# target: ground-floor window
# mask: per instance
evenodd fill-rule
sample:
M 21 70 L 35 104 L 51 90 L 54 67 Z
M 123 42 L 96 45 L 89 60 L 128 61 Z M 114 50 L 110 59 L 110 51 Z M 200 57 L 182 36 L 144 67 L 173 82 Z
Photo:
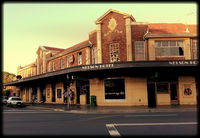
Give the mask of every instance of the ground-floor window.
M 169 83 L 166 83 L 162 82 L 164 83 L 159 82 L 161 83 L 156 83 L 156 89 L 158 93 L 168 93 L 169 91 Z
M 105 91 L 105 99 L 125 99 L 125 80 L 123 79 L 109 79 L 104 81 Z
M 61 89 L 57 89 L 57 98 L 62 98 L 62 90 Z

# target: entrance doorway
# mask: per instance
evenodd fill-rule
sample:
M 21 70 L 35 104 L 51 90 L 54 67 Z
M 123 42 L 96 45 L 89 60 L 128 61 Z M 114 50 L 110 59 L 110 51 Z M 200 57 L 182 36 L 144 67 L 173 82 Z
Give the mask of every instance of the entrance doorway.
M 148 107 L 152 108 L 156 107 L 156 94 L 155 87 L 155 83 L 149 83 L 147 84 L 148 98 Z
M 56 97 L 54 96 L 56 96 L 55 92 L 56 94 L 55 88 L 55 84 L 52 84 L 52 102 L 55 102 L 56 101 Z
M 176 104 L 174 105 L 178 104 L 178 100 L 177 91 L 177 84 L 175 83 L 170 83 L 170 89 L 171 95 L 170 96 L 171 100 L 171 104 L 173 105 Z
M 77 80 L 76 87 L 77 92 L 76 97 L 77 95 L 76 100 L 77 100 L 76 103 L 79 104 L 80 104 L 80 95 L 85 95 L 86 99 L 84 100 L 86 100 L 86 104 L 90 104 L 90 93 L 89 84 L 89 80 Z

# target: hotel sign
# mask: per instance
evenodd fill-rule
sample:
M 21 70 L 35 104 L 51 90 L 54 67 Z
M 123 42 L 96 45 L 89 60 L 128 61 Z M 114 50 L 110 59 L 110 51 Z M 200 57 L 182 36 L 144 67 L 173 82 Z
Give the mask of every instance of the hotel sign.
M 82 69 L 87 70 L 100 69 L 109 69 L 114 67 L 114 64 L 103 64 L 97 65 L 99 64 L 95 65 L 92 65 L 82 66 Z
M 87 65 L 81 66 L 81 70 L 93 70 L 110 69 L 124 68 L 141 67 L 158 67 L 175 66 L 196 66 L 198 65 L 198 61 L 196 60 L 181 60 L 177 61 L 178 60 L 174 61 L 153 61 L 139 62 L 135 62 L 119 63 L 115 63 L 99 64 Z
M 198 63 L 198 61 L 190 60 L 191 61 L 186 61 L 182 60 L 184 61 L 169 61 L 169 64 L 172 65 L 197 65 Z

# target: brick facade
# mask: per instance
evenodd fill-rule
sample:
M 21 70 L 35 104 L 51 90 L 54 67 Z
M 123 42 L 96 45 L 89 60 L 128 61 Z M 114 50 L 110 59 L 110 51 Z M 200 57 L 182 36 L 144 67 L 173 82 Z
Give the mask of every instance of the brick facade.
M 139 60 L 149 61 L 162 60 L 190 60 L 197 59 L 194 54 L 197 48 L 197 44 L 195 40 L 197 40 L 197 26 L 192 25 L 174 24 L 159 23 L 159 24 L 138 23 L 131 15 L 114 10 L 110 10 L 96 20 L 96 29 L 88 34 L 89 39 L 75 45 L 66 49 L 61 49 L 44 46 L 39 48 L 37 52 L 38 56 L 36 62 L 37 69 L 35 75 L 59 70 L 63 69 L 65 72 L 68 67 L 73 67 L 78 66 L 78 57 L 80 52 L 82 63 L 79 65 L 84 65 L 93 64 L 93 49 L 96 48 L 97 62 L 95 59 L 95 64 L 101 64 L 110 63 L 111 61 L 111 56 L 119 56 L 120 60 L 112 62 L 126 62 L 128 61 L 135 64 L 137 60 L 136 54 L 139 58 Z M 105 77 L 100 71 L 99 74 L 94 77 L 87 80 L 89 83 L 87 87 L 89 87 L 90 95 L 96 95 L 98 104 L 101 105 L 148 105 L 148 92 L 147 88 L 149 76 L 142 76 L 146 73 L 137 74 L 136 77 L 132 74 L 129 76 L 119 76 Z M 46 81 L 41 87 L 46 94 L 46 102 L 56 102 L 58 103 L 63 102 L 63 97 L 53 100 L 52 99 L 56 93 L 53 93 L 59 88 L 62 92 L 71 84 L 76 96 L 76 102 L 83 103 L 87 103 L 89 99 L 86 99 L 88 93 L 84 95 L 77 92 L 76 90 L 78 87 L 75 80 L 72 84 L 63 79 L 67 73 L 64 74 L 59 76 L 62 80 L 44 80 Z M 122 79 L 125 83 L 124 85 L 125 99 L 105 99 L 105 80 L 110 79 Z M 166 55 L 160 55 L 156 53 L 160 47 L 156 45 L 156 41 L 177 41 L 181 41 L 184 43 L 181 47 L 184 53 L 185 54 L 174 55 L 162 45 L 160 54 L 164 51 Z M 162 93 L 156 94 L 157 98 L 157 104 L 164 105 L 169 105 L 172 100 L 170 96 L 172 90 L 168 90 L 167 93 Z M 185 85 L 185 77 L 176 75 L 179 80 L 168 80 L 167 85 L 174 85 L 169 81 L 176 82 L 176 89 L 177 93 L 181 93 Z M 196 104 L 196 95 L 194 94 L 191 103 L 179 95 L 179 100 L 185 104 Z M 192 90 L 196 94 L 195 81 L 195 76 L 190 75 L 188 83 L 193 83 L 191 86 Z M 26 100 L 31 98 L 32 86 L 28 86 L 31 88 L 24 89 Z M 115 47 L 111 50 L 111 44 L 117 43 L 117 51 L 113 50 Z M 136 41 L 141 41 L 140 45 L 135 44 Z M 139 54 L 144 55 L 144 59 L 140 58 Z M 68 56 L 70 59 L 70 66 L 68 66 Z M 112 72 L 116 69 L 109 68 Z M 160 83 L 155 81 L 156 85 Z M 61 67 L 61 59 L 63 63 Z M 176 50 L 179 50 L 178 45 Z M 155 71 L 150 73 L 155 74 Z M 40 86 L 37 86 L 38 91 Z M 171 48 L 168 44 L 167 47 Z M 93 65 L 97 67 L 99 65 Z M 90 70 L 86 71 L 90 73 Z
M 119 43 L 120 51 L 120 61 L 127 61 L 126 48 L 126 37 L 125 26 L 125 22 L 124 15 L 117 13 L 111 12 L 105 17 L 104 18 L 101 25 L 102 31 L 102 54 L 103 52 L 102 61 L 104 63 L 109 63 L 110 61 L 109 46 L 111 43 L 115 43 L 115 42 Z M 113 31 L 109 29 L 109 22 L 111 19 L 115 19 L 117 24 L 115 29 Z

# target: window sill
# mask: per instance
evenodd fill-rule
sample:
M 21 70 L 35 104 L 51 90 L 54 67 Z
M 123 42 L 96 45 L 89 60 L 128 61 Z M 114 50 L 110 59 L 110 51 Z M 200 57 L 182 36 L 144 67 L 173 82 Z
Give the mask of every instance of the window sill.
M 157 94 L 169 94 L 169 92 L 157 92 Z
M 105 102 L 126 102 L 126 99 L 105 99 Z

